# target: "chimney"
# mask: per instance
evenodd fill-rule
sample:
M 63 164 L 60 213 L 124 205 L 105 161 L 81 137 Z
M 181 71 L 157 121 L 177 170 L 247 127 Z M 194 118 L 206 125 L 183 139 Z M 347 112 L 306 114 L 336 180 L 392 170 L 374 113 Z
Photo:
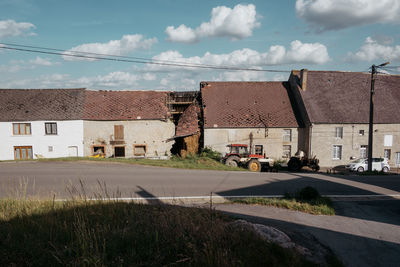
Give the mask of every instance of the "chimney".
M 308 69 L 302 69 L 300 72 L 300 82 L 302 90 L 305 91 L 307 87 L 307 83 Z

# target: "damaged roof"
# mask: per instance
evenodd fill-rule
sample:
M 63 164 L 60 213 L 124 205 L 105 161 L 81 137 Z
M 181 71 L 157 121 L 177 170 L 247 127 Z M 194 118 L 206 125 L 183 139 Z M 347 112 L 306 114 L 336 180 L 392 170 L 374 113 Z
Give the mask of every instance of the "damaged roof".
M 305 88 L 301 88 L 301 71 L 294 71 L 291 78 L 294 77 L 297 84 L 296 90 L 299 90 L 305 108 L 311 123 L 369 123 L 369 103 L 371 83 L 371 74 L 367 73 L 353 72 L 327 71 L 306 71 L 307 75 Z M 377 74 L 375 82 L 374 111 L 374 123 L 400 123 L 400 112 L 398 112 L 400 101 L 400 75 L 393 75 Z
M 168 108 L 166 105 L 166 100 L 168 92 L 152 91 L 93 91 L 87 90 L 86 95 L 84 114 L 83 119 L 90 120 L 114 120 L 161 119 L 168 119 Z
M 77 120 L 82 119 L 84 102 L 84 95 L 85 89 L 82 88 L 78 89 L 0 89 L 0 121 L 26 121 L 49 120 Z
M 289 82 L 201 82 L 201 89 L 204 111 L 204 128 L 217 128 L 274 127 L 300 127 L 294 114 L 288 94 Z
M 199 122 L 200 108 L 197 102 L 195 102 L 189 106 L 183 113 L 179 119 L 177 124 L 175 137 L 182 137 L 196 134 L 201 132 L 200 131 Z

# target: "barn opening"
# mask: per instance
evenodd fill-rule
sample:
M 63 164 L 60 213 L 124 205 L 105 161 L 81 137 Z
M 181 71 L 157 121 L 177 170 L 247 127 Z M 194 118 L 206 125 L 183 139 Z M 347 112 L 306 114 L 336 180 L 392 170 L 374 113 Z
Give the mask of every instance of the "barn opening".
M 114 157 L 125 157 L 125 147 L 114 147 Z

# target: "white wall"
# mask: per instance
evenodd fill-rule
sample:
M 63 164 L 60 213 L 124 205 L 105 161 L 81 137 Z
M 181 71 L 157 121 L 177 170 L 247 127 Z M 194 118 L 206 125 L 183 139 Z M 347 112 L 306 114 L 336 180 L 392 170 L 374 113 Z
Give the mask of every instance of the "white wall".
M 40 155 L 46 158 L 68 157 L 68 147 L 73 146 L 77 147 L 78 152 L 78 156 L 83 156 L 83 120 L 74 120 L 72 121 L 36 121 L 14 122 L 17 123 L 31 123 L 31 135 L 13 135 L 13 122 L 0 122 L 0 160 L 14 160 L 14 146 L 32 146 L 34 158 L 38 157 L 35 155 Z M 57 122 L 57 135 L 45 135 L 45 122 Z M 53 146 L 53 151 L 49 153 L 49 146 Z

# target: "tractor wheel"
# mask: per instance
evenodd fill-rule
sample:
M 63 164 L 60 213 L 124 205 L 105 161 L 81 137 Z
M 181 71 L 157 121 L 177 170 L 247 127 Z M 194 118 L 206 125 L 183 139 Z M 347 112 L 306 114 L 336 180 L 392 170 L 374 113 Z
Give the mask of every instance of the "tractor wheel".
M 289 160 L 288 165 L 288 169 L 291 171 L 300 171 L 302 167 L 302 163 L 301 163 L 300 159 L 296 158 L 297 157 L 293 157 Z
M 233 167 L 238 167 L 239 161 L 240 163 L 240 158 L 237 156 L 232 156 L 228 157 L 225 161 L 225 165 Z
M 251 171 L 256 172 L 260 172 L 261 170 L 261 165 L 259 161 L 255 159 L 253 159 L 249 161 L 248 165 L 248 169 Z

